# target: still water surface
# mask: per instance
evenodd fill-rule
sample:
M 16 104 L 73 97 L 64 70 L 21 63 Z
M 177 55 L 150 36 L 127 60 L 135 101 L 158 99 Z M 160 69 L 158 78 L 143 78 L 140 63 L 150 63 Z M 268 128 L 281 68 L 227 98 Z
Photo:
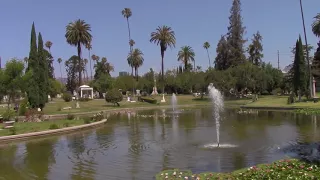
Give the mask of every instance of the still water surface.
M 255 112 L 251 114 L 239 114 L 234 110 L 227 110 L 223 115 L 220 130 L 220 143 L 238 146 L 231 148 L 203 148 L 208 144 L 216 142 L 215 122 L 212 118 L 211 109 L 203 109 L 185 109 L 177 115 L 167 112 L 170 110 L 161 110 L 143 111 L 111 115 L 106 125 L 97 129 L 70 135 L 66 135 L 31 141 L 24 142 L 0 148 L 0 179 L 13 180 L 47 179 L 52 180 L 118 180 L 131 179 L 148 180 L 153 179 L 154 175 L 161 170 L 171 168 L 190 169 L 194 172 L 212 171 L 224 172 L 246 167 L 261 163 L 266 163 L 283 158 L 287 156 L 282 149 L 290 145 L 294 145 L 300 142 L 316 142 L 320 140 L 319 126 L 320 122 L 317 122 L 317 117 L 297 115 L 284 112 Z

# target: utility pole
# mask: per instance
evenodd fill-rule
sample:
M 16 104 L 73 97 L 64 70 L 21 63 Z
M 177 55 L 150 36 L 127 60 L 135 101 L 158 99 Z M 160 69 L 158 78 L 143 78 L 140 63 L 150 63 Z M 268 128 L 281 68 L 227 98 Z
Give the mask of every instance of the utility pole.
M 302 0 L 300 0 L 300 7 L 302 19 L 303 24 L 304 34 L 306 46 L 306 55 L 308 66 L 309 83 L 310 96 L 313 97 L 314 97 L 313 90 L 313 84 L 310 66 L 309 57 L 308 45 L 307 40 L 305 25 L 304 16 L 302 4 Z
M 280 70 L 280 62 L 279 53 L 279 49 L 277 53 L 278 57 L 278 70 Z

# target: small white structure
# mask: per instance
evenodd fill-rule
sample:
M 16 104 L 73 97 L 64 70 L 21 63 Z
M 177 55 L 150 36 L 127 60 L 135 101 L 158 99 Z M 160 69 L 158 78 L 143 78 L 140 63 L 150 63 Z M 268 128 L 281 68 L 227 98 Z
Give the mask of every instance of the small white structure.
M 88 92 L 89 90 L 90 94 L 86 93 L 85 94 L 88 94 L 88 98 L 93 99 L 93 88 L 89 87 L 91 86 L 85 85 L 83 85 L 79 87 L 80 89 L 80 97 L 83 98 L 84 93 L 83 94 L 83 90 L 85 92 Z

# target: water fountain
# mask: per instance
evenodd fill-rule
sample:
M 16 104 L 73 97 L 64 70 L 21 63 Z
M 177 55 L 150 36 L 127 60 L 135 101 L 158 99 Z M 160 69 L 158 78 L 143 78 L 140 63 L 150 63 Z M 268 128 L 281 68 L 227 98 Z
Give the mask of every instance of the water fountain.
M 175 93 L 172 94 L 171 103 L 173 112 L 177 111 L 176 110 L 177 104 L 177 98 L 175 94 Z
M 213 83 L 210 83 L 208 87 L 209 94 L 212 102 L 213 113 L 213 117 L 215 121 L 216 125 L 217 143 L 217 147 L 221 146 L 220 145 L 220 114 L 223 110 L 224 106 L 223 97 L 220 92 L 220 91 L 216 89 L 213 85 Z

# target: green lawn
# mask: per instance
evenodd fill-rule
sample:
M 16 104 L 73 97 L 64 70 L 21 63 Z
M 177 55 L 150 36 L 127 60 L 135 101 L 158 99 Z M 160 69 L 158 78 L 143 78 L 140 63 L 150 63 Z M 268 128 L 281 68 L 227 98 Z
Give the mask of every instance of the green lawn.
M 219 173 L 207 172 L 199 174 L 194 174 L 190 171 L 180 171 L 176 169 L 172 170 L 166 170 L 161 172 L 156 175 L 156 180 L 161 180 L 170 179 L 174 180 L 183 179 L 194 179 L 198 178 L 201 180 L 215 180 L 219 179 L 224 180 L 232 180 L 236 179 L 240 180 L 255 179 L 312 179 L 318 179 L 320 176 L 319 166 L 294 159 L 289 160 L 283 160 L 275 162 L 271 164 L 263 164 L 239 170 L 229 173 Z
M 55 99 L 51 102 L 47 103 L 44 109 L 44 114 L 66 114 L 71 113 L 88 112 L 104 110 L 108 110 L 125 108 L 144 107 L 153 107 L 166 106 L 171 104 L 171 96 L 165 96 L 166 102 L 164 103 L 159 103 L 163 96 L 158 96 L 154 97 L 158 100 L 158 104 L 152 104 L 144 102 L 128 102 L 124 100 L 120 103 L 120 107 L 115 106 L 109 103 L 102 99 L 97 99 L 86 102 L 80 102 L 80 108 L 78 109 L 75 108 L 75 102 L 65 102 L 61 99 Z M 178 105 L 201 105 L 210 104 L 210 99 L 206 98 L 202 100 L 197 100 L 191 95 L 178 95 L 177 97 Z M 251 100 L 239 100 L 227 101 L 225 102 L 226 106 L 236 106 L 243 105 L 249 102 Z M 0 108 L 0 115 L 7 109 L 5 108 Z M 66 107 L 73 107 L 69 110 L 62 110 Z
M 85 124 L 87 123 L 83 120 L 85 119 L 73 120 L 68 120 L 64 119 L 66 120 L 57 120 L 38 122 L 22 122 L 14 123 L 14 130 L 12 129 L 6 129 L 0 130 L 0 136 L 6 136 L 10 135 L 28 133 L 32 132 L 36 132 L 48 130 L 51 128 L 49 127 L 53 125 L 53 124 L 57 125 L 58 129 L 68 127 L 76 126 Z

